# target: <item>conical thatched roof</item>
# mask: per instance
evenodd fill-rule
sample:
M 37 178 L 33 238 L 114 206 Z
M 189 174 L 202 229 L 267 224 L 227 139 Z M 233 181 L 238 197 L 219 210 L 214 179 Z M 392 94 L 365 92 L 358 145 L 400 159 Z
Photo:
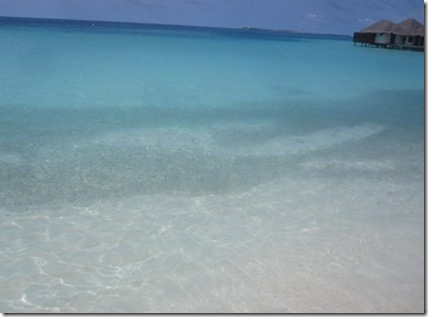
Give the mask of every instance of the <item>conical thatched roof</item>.
M 396 35 L 399 31 L 403 31 L 399 28 L 398 28 L 396 24 L 389 20 L 382 20 L 380 21 L 367 27 L 360 32 L 365 33 L 396 33 Z
M 403 33 L 396 33 L 398 34 L 414 36 L 420 35 L 418 36 L 424 36 L 425 33 L 424 26 L 416 20 L 411 18 L 403 21 L 397 25 L 397 26 L 401 28 Z
M 414 36 L 418 35 L 420 36 L 424 36 L 425 32 L 424 26 L 416 20 L 411 18 L 403 21 L 401 23 L 397 24 L 389 20 L 382 20 L 376 23 L 365 28 L 360 32 L 364 33 L 382 33 L 403 35 Z

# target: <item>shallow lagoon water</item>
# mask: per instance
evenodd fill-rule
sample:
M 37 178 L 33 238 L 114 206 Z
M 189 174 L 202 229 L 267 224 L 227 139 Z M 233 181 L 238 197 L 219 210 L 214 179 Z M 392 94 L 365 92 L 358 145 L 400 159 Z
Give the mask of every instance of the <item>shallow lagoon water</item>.
M 0 307 L 3 312 L 394 312 L 422 312 L 424 308 L 424 120 L 423 53 L 354 47 L 348 38 L 293 34 L 284 36 L 255 32 L 159 26 L 1 19 L 0 55 L 0 182 L 1 252 Z

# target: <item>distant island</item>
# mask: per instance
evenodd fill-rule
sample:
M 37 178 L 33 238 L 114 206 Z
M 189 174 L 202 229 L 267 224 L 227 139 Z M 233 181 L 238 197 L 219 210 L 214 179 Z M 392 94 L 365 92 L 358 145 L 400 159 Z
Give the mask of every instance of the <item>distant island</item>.
M 306 36 L 327 37 L 331 37 L 347 39 L 352 39 L 351 35 L 337 34 L 320 33 L 304 32 L 296 30 L 284 29 L 271 29 L 252 27 L 241 27 L 240 29 L 241 31 L 254 32 L 258 32 L 276 34 L 297 34 L 298 36 L 302 35 Z
M 268 29 L 252 27 L 242 27 L 241 30 L 246 31 L 257 31 L 268 32 L 285 33 L 302 33 L 296 30 L 280 29 Z

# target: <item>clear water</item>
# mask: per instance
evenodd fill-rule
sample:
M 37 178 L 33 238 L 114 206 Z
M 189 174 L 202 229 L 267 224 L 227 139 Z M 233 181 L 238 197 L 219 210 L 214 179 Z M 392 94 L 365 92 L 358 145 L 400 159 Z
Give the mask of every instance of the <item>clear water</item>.
M 159 26 L 0 19 L 0 312 L 339 312 L 424 312 L 424 62 L 422 53 L 354 47 L 350 39 L 334 37 Z

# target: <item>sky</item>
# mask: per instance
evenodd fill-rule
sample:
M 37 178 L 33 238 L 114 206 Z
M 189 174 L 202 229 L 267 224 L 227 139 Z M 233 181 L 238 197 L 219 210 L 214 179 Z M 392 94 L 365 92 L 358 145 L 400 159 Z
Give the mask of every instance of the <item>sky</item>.
M 303 32 L 352 35 L 355 32 L 382 19 L 389 19 L 397 23 L 408 18 L 414 18 L 423 23 L 424 19 L 424 0 L 418 0 L 0 0 L 0 16 L 93 20 L 148 23 L 238 28 L 249 27 L 296 30 Z

